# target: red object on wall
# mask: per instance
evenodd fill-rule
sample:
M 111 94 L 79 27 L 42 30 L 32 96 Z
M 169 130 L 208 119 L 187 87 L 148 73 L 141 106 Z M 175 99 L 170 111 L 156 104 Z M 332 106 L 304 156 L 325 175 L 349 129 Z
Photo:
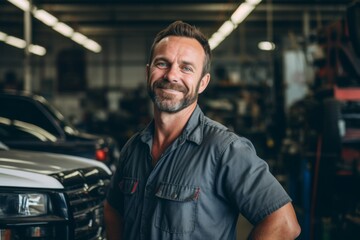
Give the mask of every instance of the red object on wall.
M 339 88 L 338 86 L 334 86 L 334 97 L 339 100 L 360 100 L 360 88 L 353 88 L 349 87 L 345 88 Z

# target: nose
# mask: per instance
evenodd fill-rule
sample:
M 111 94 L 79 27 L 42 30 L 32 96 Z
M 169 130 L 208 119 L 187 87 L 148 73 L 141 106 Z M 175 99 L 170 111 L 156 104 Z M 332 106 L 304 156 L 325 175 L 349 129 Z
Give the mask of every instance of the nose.
M 179 70 L 175 68 L 177 67 L 172 66 L 168 68 L 164 75 L 164 79 L 166 79 L 171 82 L 177 82 L 179 79 Z

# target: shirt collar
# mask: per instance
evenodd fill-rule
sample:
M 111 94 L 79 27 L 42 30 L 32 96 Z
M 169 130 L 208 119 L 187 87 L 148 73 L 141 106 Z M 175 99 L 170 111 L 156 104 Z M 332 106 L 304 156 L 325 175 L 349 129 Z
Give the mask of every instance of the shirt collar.
M 204 115 L 199 106 L 197 105 L 186 125 L 182 133 L 179 137 L 179 139 L 186 139 L 193 142 L 197 144 L 201 144 L 203 137 L 203 131 L 202 131 L 204 124 Z M 151 145 L 150 143 L 151 143 L 153 138 L 154 120 L 152 120 L 145 129 L 140 132 L 140 136 L 142 141 Z
M 203 137 L 203 133 L 204 119 L 204 115 L 199 106 L 197 104 L 197 106 L 191 116 L 183 132 L 184 137 L 190 141 L 195 142 L 193 143 L 200 144 L 202 141 Z

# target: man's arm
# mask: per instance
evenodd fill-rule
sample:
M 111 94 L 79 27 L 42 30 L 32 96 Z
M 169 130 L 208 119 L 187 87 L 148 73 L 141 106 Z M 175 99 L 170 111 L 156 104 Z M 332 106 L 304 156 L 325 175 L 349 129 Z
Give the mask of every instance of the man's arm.
M 120 240 L 122 239 L 123 221 L 121 217 L 118 213 L 116 209 L 114 208 L 105 200 L 104 205 L 104 216 L 106 227 L 107 239 L 110 240 Z
M 291 203 L 288 203 L 268 216 L 263 219 L 260 223 L 256 225 L 250 234 L 249 240 L 278 240 L 276 239 L 287 240 L 285 239 L 291 240 L 296 239 L 299 235 L 301 231 L 300 227 L 298 223 L 294 209 Z

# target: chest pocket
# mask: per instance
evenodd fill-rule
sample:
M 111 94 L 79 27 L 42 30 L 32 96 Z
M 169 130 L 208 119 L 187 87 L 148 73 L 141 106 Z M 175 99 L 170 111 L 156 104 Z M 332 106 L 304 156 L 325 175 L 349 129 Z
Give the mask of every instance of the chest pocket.
M 129 219 L 134 220 L 135 216 L 135 212 L 133 211 L 131 206 L 133 206 L 137 205 L 137 199 L 138 185 L 139 181 L 137 179 L 131 178 L 123 178 L 119 183 L 119 187 L 123 195 L 123 203 L 124 203 L 123 207 L 123 211 L 124 217 Z
M 200 188 L 192 186 L 185 186 L 162 183 L 155 194 L 158 199 L 156 213 L 155 226 L 160 229 L 167 232 L 177 234 L 190 233 L 194 231 L 197 217 L 196 214 L 197 202 L 200 192 Z
M 138 184 L 138 180 L 137 179 L 129 178 L 123 178 L 119 183 L 119 187 L 121 191 L 125 194 L 134 194 L 136 192 Z

